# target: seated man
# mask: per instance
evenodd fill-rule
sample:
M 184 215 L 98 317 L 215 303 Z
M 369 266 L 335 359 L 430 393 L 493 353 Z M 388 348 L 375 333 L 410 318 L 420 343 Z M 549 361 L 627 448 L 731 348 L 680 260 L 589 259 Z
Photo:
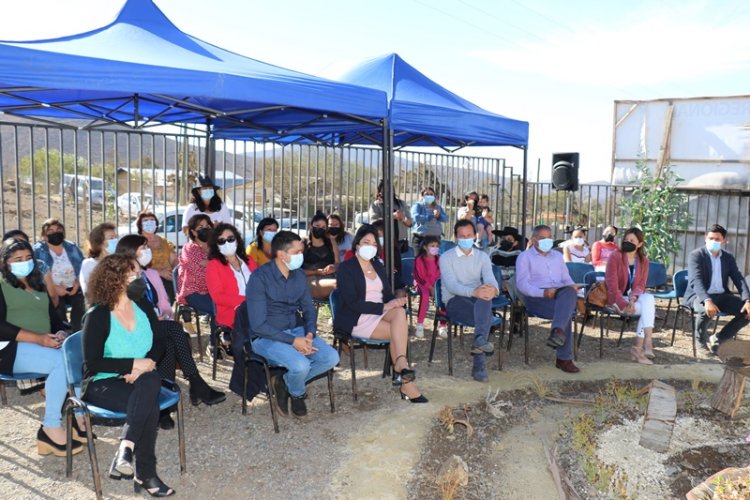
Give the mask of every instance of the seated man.
M 292 414 L 297 417 L 304 417 L 307 413 L 305 402 L 305 383 L 336 366 L 339 360 L 338 353 L 324 341 L 315 335 L 317 315 L 304 272 L 300 268 L 304 258 L 304 246 L 299 236 L 291 231 L 279 231 L 271 242 L 272 260 L 252 273 L 247 284 L 246 296 L 253 350 L 273 364 L 288 368 L 283 377 L 276 377 L 273 383 L 277 402 L 281 412 L 288 416 L 288 405 L 290 395 Z M 303 326 L 297 326 L 297 311 L 302 311 Z
M 568 373 L 576 373 L 580 371 L 573 361 L 573 332 L 571 322 L 576 309 L 577 293 L 561 253 L 553 250 L 554 241 L 551 237 L 551 227 L 544 225 L 534 227 L 531 239 L 531 247 L 520 254 L 516 263 L 516 288 L 523 298 L 526 309 L 531 315 L 552 320 L 552 326 L 547 345 L 557 350 L 556 367 Z
M 704 348 L 708 348 L 715 353 L 720 343 L 735 336 L 750 321 L 750 290 L 739 270 L 733 255 L 721 249 L 726 239 L 726 229 L 717 224 L 708 228 L 705 238 L 705 246 L 689 253 L 688 268 L 688 285 L 684 298 L 684 303 L 692 307 L 695 312 L 694 334 Z M 720 312 L 734 317 L 719 333 L 708 338 L 706 334 L 706 326 Z M 729 277 L 741 294 L 741 298 L 729 292 L 727 286 Z
M 493 230 L 492 233 L 500 239 L 497 251 L 493 252 L 492 259 L 492 264 L 504 267 L 512 267 L 516 265 L 517 257 L 524 248 L 522 241 L 523 240 L 517 228 L 509 226 L 505 226 L 502 230 Z
M 475 380 L 483 382 L 488 380 L 485 364 L 485 355 L 493 353 L 494 347 L 488 340 L 492 316 L 492 300 L 499 295 L 499 285 L 495 279 L 489 257 L 486 253 L 474 248 L 476 236 L 475 225 L 469 220 L 463 219 L 456 222 L 454 230 L 457 246 L 441 256 L 439 262 L 442 296 L 449 317 L 473 326 L 475 330 L 471 353 L 473 357 L 472 375 Z

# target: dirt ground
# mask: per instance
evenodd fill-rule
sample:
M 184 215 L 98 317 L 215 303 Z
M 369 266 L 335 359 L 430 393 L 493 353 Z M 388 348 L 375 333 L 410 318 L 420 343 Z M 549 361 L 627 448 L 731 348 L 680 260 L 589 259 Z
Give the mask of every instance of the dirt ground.
M 359 400 L 353 401 L 348 357 L 344 355 L 334 381 L 336 412 L 330 413 L 327 389 L 322 381 L 309 385 L 308 418 L 302 421 L 282 417 L 279 434 L 273 433 L 268 402 L 260 396 L 252 402 L 247 416 L 241 415 L 241 398 L 231 393 L 225 403 L 212 407 L 185 405 L 185 426 L 187 438 L 187 474 L 179 474 L 176 431 L 161 431 L 157 442 L 158 470 L 162 479 L 177 490 L 179 498 L 394 498 L 440 498 L 433 477 L 439 462 L 454 454 L 462 455 L 469 465 L 469 485 L 458 492 L 458 498 L 555 498 L 555 487 L 546 465 L 541 436 L 553 444 L 562 438 L 560 422 L 573 416 L 580 408 L 567 405 L 536 404 L 527 391 L 535 379 L 550 384 L 617 379 L 650 380 L 654 378 L 717 383 L 723 366 L 701 351 L 694 360 L 688 335 L 678 332 L 675 345 L 670 347 L 671 331 L 656 333 L 657 364 L 650 366 L 637 365 L 628 359 L 632 328 L 626 331 L 622 347 L 616 347 L 617 334 L 613 330 L 604 340 L 604 358 L 598 356 L 598 328 L 587 327 L 578 359 L 580 374 L 568 375 L 554 368 L 554 352 L 544 345 L 547 329 L 544 324 L 532 323 L 529 365 L 523 363 L 523 344 L 516 337 L 511 351 L 505 355 L 503 371 L 497 371 L 497 355 L 489 360 L 490 383 L 478 383 L 470 379 L 469 341 L 455 344 L 454 377 L 447 376 L 446 342 L 439 338 L 434 362 L 428 365 L 429 339 L 411 339 L 411 358 L 418 374 L 417 382 L 430 404 L 413 404 L 401 400 L 389 380 L 381 379 L 382 352 L 370 352 L 368 368 L 364 368 L 361 353 L 357 353 Z M 34 438 L 44 409 L 41 395 L 20 396 L 16 389 L 8 387 L 9 405 L 0 408 L 0 498 L 31 498 L 76 499 L 93 497 L 91 474 L 85 452 L 75 456 L 73 478 L 64 478 L 64 459 L 37 456 Z M 457 425 L 452 438 L 441 438 L 437 414 L 447 405 L 456 409 L 468 403 L 475 435 L 467 442 L 465 428 Z M 97 453 L 100 470 L 106 472 L 114 452 L 120 428 L 98 427 Z M 481 403 L 490 391 L 519 395 L 502 417 L 488 416 Z M 127 498 L 133 495 L 132 484 L 103 478 L 105 498 Z M 232 365 L 221 361 L 215 386 L 226 390 Z M 710 475 L 714 470 L 687 456 L 679 459 Z M 206 361 L 199 367 L 206 378 L 210 380 L 210 367 Z M 575 387 L 562 388 L 563 393 L 575 394 Z M 321 329 L 326 330 L 325 319 L 320 319 Z

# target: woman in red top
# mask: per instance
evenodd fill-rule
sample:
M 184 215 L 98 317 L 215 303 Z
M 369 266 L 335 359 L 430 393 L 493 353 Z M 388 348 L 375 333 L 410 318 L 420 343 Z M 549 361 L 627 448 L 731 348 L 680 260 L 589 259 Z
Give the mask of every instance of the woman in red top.
M 636 314 L 640 315 L 636 331 L 636 340 L 634 345 L 631 349 L 631 356 L 632 360 L 642 364 L 654 364 L 650 359 L 654 359 L 652 336 L 655 318 L 655 301 L 653 296 L 645 292 L 649 266 L 649 260 L 645 253 L 643 232 L 637 228 L 629 228 L 624 235 L 620 249 L 609 256 L 605 276 L 608 292 L 608 304 L 620 312 L 628 314 Z
M 216 309 L 216 323 L 234 328 L 235 308 L 245 301 L 245 295 L 246 285 L 251 273 L 258 267 L 254 260 L 246 256 L 244 241 L 234 225 L 223 223 L 219 223 L 211 234 L 208 243 L 209 251 L 206 275 L 208 290 Z
M 618 231 L 615 226 L 609 225 L 604 231 L 601 240 L 594 242 L 591 248 L 591 262 L 596 267 L 603 267 L 607 265 L 608 258 L 613 252 L 617 251 L 617 245 L 614 241 Z

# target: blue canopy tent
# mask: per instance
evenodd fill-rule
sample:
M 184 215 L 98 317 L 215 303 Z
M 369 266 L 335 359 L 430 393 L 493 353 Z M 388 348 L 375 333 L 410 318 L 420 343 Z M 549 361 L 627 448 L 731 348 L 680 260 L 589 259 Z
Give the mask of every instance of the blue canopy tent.
M 96 30 L 56 39 L 0 43 L 0 112 L 42 120 L 71 118 L 87 120 L 86 129 L 116 124 L 139 128 L 169 123 L 206 123 L 209 135 L 225 127 L 241 127 L 245 137 L 260 140 L 276 140 L 292 134 L 310 141 L 328 141 L 338 129 L 379 128 L 386 113 L 386 98 L 383 92 L 315 77 L 264 63 L 217 47 L 182 32 L 149 0 L 128 0 L 113 23 Z

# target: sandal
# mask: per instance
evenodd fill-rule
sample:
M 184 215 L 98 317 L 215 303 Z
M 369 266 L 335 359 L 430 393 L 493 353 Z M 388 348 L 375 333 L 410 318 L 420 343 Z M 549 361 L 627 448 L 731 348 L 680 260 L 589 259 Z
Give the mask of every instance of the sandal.
M 398 372 L 395 369 L 395 365 L 398 359 L 402 358 L 407 359 L 405 355 L 399 355 L 394 361 L 394 378 L 393 376 L 394 385 L 400 385 L 400 383 L 407 383 L 416 380 L 416 374 L 415 370 L 404 368 Z M 395 384 L 397 380 L 401 380 L 399 384 Z M 408 359 L 407 361 L 407 367 L 408 365 Z
M 143 490 L 153 497 L 163 497 L 170 496 L 175 494 L 175 490 L 166 485 L 157 475 L 152 478 L 143 480 L 134 479 L 134 489 L 135 493 L 141 493 Z M 153 492 L 149 490 L 155 490 Z

